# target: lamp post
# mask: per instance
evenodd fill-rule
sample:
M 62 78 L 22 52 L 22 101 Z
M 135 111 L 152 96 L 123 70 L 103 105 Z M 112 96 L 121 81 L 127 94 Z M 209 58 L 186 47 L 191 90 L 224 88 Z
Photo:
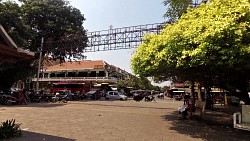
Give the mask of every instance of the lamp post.
M 39 49 L 39 58 L 38 67 L 37 74 L 36 87 L 36 92 L 38 95 L 39 83 L 39 75 L 41 67 L 41 66 L 42 52 L 44 40 L 44 39 L 42 36 L 41 43 L 41 47 Z

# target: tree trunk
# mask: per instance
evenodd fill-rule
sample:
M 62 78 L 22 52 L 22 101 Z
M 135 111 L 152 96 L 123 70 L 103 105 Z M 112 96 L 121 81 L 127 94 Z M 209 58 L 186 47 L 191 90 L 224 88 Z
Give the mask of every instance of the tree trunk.
M 207 108 L 211 110 L 212 110 L 214 106 L 213 103 L 213 96 L 210 92 L 210 87 L 207 85 L 205 85 L 205 96 L 206 108 Z
M 198 83 L 198 100 L 201 101 L 202 101 L 202 92 L 200 83 Z
M 243 99 L 246 105 L 250 105 L 250 99 L 248 94 L 247 87 L 243 89 L 241 89 L 242 96 L 242 100 Z
M 245 103 L 245 105 L 250 105 L 250 99 L 248 93 L 243 93 L 243 99 Z
M 242 94 L 242 98 L 245 103 L 245 105 L 250 105 L 250 99 L 248 93 L 247 86 L 248 88 L 248 83 L 247 81 L 246 85 L 242 84 L 242 88 L 240 90 Z M 244 85 L 244 86 L 243 87 L 243 85 Z
M 204 88 L 205 92 L 204 91 L 205 95 L 205 101 L 211 97 L 210 92 L 210 87 L 207 85 L 206 84 Z
M 193 100 L 194 103 L 195 101 L 195 96 L 194 85 L 194 81 L 191 81 L 191 93 Z

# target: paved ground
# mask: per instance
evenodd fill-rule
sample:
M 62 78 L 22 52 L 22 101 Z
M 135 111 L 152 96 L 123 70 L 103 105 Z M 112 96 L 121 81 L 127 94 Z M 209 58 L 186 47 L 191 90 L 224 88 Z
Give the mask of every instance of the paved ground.
M 177 107 L 183 102 L 168 100 L 157 100 L 157 102 L 136 102 L 132 100 L 124 101 L 73 101 L 66 104 L 58 103 L 32 103 L 28 105 L 16 106 L 0 106 L 0 121 L 3 121 L 14 118 L 18 123 L 22 123 L 21 127 L 23 131 L 23 136 L 19 138 L 11 139 L 11 141 L 95 141 L 179 141 L 177 140 L 194 141 L 204 140 L 211 141 L 227 141 L 250 140 L 250 132 L 236 130 L 231 128 L 231 115 L 227 116 L 219 112 L 207 112 L 203 120 L 178 120 Z

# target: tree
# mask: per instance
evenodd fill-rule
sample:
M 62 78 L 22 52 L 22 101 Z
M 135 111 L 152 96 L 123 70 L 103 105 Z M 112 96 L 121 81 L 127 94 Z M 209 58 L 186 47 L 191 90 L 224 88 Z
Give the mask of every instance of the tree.
M 44 37 L 43 55 L 48 54 L 55 59 L 59 59 L 63 61 L 67 58 L 73 58 L 82 59 L 82 57 L 85 57 L 82 52 L 86 46 L 87 40 L 86 32 L 82 25 L 85 19 L 83 14 L 77 9 L 71 6 L 68 1 L 62 0 L 20 0 L 21 4 L 20 5 L 13 1 L 0 2 L 0 23 L 6 30 L 11 37 L 17 45 L 17 46 L 35 52 L 38 60 L 38 50 L 41 45 L 41 38 Z M 16 79 L 22 79 L 21 76 L 26 77 L 28 72 L 24 71 L 22 76 L 21 72 L 22 68 L 30 68 L 30 65 L 23 63 L 20 64 L 13 64 L 13 66 L 0 72 L 0 78 L 5 78 L 7 75 L 8 80 L 9 81 L 5 80 L 6 86 L 3 87 L 10 87 Z M 4 66 L 2 63 L 1 67 L 6 67 L 10 65 Z M 18 67 L 15 65 L 19 65 L 18 69 L 13 69 Z M 31 68 L 30 71 L 34 70 L 35 68 Z M 12 72 L 12 77 L 11 74 L 5 74 Z M 20 65 L 24 65 L 21 68 Z M 36 65 L 32 66 L 36 67 Z
M 40 47 L 41 37 L 45 37 L 45 48 L 48 52 L 53 54 L 55 58 L 59 57 L 60 59 L 64 59 L 64 57 L 68 55 L 75 58 L 79 56 L 81 60 L 83 50 L 86 46 L 87 42 L 86 32 L 82 26 L 85 19 L 83 15 L 81 14 L 80 10 L 70 6 L 68 1 L 62 0 L 21 0 L 23 3 L 21 7 L 24 14 L 23 18 L 26 24 L 26 25 L 30 25 L 33 33 L 33 39 L 29 48 L 36 52 L 38 45 Z
M 171 22 L 174 22 L 178 20 L 183 14 L 188 12 L 188 8 L 193 8 L 197 7 L 200 3 L 209 3 L 213 0 L 164 0 L 163 3 L 163 5 L 167 7 L 167 10 L 165 14 L 164 15 L 165 18 L 169 18 L 167 19 Z
M 183 14 L 187 12 L 188 7 L 192 4 L 192 0 L 164 0 L 163 2 L 164 6 L 167 6 L 167 10 L 165 14 L 164 13 L 164 17 L 168 18 L 170 20 L 168 21 L 174 22 L 178 20 L 181 16 Z
M 67 57 L 79 58 L 84 57 L 82 53 L 83 49 L 86 47 L 87 41 L 86 31 L 82 25 L 85 19 L 79 10 L 71 6 L 68 1 L 62 0 L 18 0 L 21 2 L 21 6 L 14 2 L 9 1 L 0 3 L 1 12 L 0 13 L 0 22 L 7 31 L 11 36 L 18 46 L 36 52 L 41 45 L 41 39 L 43 36 L 45 40 L 44 45 L 44 50 L 43 54 L 47 53 L 48 54 L 50 53 L 54 58 L 58 58 L 63 60 Z
M 250 29 L 249 25 L 250 15 L 250 4 L 248 0 L 215 0 L 208 5 L 202 4 L 197 8 L 192 9 L 181 17 L 177 22 L 171 25 L 167 25 L 160 35 L 146 35 L 145 40 L 138 49 L 136 54 L 132 57 L 132 67 L 135 73 L 145 76 L 152 76 L 160 78 L 172 78 L 176 76 L 185 80 L 189 80 L 206 83 L 223 85 L 228 84 L 240 90 L 245 93 L 242 95 L 246 103 L 250 102 L 246 92 L 248 83 L 250 78 L 249 74 L 250 68 L 250 64 L 248 60 L 250 59 Z M 239 85 L 239 81 L 244 85 Z
M 0 3 L 0 24 L 4 27 L 7 32 L 12 38 L 16 44 L 20 47 L 24 47 L 28 46 L 28 40 L 30 37 L 30 33 L 29 26 L 25 24 L 22 18 L 22 11 L 20 7 L 17 3 L 9 1 L 5 2 Z
M 135 89 L 139 88 L 138 84 L 136 83 L 134 78 L 130 78 L 132 79 L 125 80 L 121 80 L 117 82 L 117 85 L 118 89 L 122 89 L 130 87 L 133 88 L 137 88 Z
M 126 88 L 130 87 L 134 89 L 142 89 L 146 90 L 144 89 L 153 90 L 159 90 L 159 87 L 155 86 L 153 86 L 149 80 L 147 78 L 143 77 L 136 77 L 134 76 L 129 79 L 127 80 L 122 80 L 118 81 L 118 83 L 117 84 L 119 89 Z

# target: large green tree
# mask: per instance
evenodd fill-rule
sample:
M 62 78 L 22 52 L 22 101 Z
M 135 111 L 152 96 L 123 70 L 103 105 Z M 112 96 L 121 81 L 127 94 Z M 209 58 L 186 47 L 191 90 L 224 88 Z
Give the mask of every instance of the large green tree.
M 168 19 L 170 22 L 174 22 L 178 20 L 183 14 L 188 12 L 188 8 L 194 8 L 198 6 L 199 6 L 200 3 L 209 3 L 213 0 L 164 0 L 163 3 L 163 5 L 167 7 L 166 14 L 165 12 L 164 17 Z
M 9 1 L 4 2 L 0 3 L 0 24 L 4 27 L 7 32 L 12 38 L 16 44 L 20 47 L 27 47 L 28 45 L 28 39 L 30 38 L 30 34 L 29 25 L 25 25 L 25 24 L 22 18 L 23 14 L 21 9 L 19 5 L 17 3 Z
M 20 4 L 18 4 L 14 1 L 4 1 L 0 2 L 0 24 L 5 28 L 8 33 L 12 38 L 19 48 L 20 47 L 35 52 L 38 60 L 38 49 L 41 45 L 41 38 L 44 38 L 43 50 L 43 54 L 49 54 L 56 59 L 64 60 L 66 57 L 82 59 L 83 55 L 82 51 L 86 45 L 87 41 L 86 31 L 82 26 L 85 19 L 83 14 L 77 9 L 71 6 L 69 2 L 65 0 L 19 0 Z M 11 66 L 8 64 L 1 64 L 1 68 L 0 75 L 1 80 L 0 85 L 4 86 L 5 88 L 10 86 L 17 80 L 22 79 L 30 73 L 24 69 L 31 71 L 35 68 L 30 69 L 30 64 L 19 62 Z M 7 82 L 5 78 L 9 78 Z M 22 67 L 19 65 L 23 65 Z
M 247 93 L 247 88 L 250 77 L 249 75 L 250 67 L 250 28 L 249 24 L 250 20 L 250 4 L 248 0 L 214 0 L 213 2 L 207 5 L 203 4 L 197 8 L 191 9 L 188 13 L 183 15 L 177 22 L 171 25 L 167 25 L 160 35 L 149 35 L 145 36 L 145 40 L 142 45 L 138 48 L 137 52 L 132 59 L 132 67 L 135 73 L 145 76 L 152 76 L 160 78 L 172 78 L 176 76 L 181 77 L 186 80 L 192 80 L 200 82 L 206 82 L 207 81 L 213 84 L 218 83 L 216 84 L 225 85 L 222 87 L 233 87 L 239 89 L 244 93 L 242 96 L 246 103 L 250 103 Z
M 159 87 L 155 86 L 152 85 L 150 81 L 146 78 L 144 77 L 140 77 L 132 76 L 130 79 L 126 80 L 122 80 L 118 81 L 117 86 L 118 84 L 118 88 L 123 89 L 123 88 L 127 88 L 129 87 L 135 89 L 142 89 L 155 90 L 159 90 Z
M 164 0 L 163 3 L 163 5 L 167 7 L 166 14 L 165 12 L 164 17 L 168 18 L 171 22 L 174 22 L 180 18 L 182 14 L 186 13 L 188 8 L 189 7 L 190 7 L 193 2 L 193 0 Z
M 45 39 L 45 49 L 60 58 L 64 57 L 67 55 L 74 57 L 81 56 L 83 50 L 86 45 L 87 41 L 86 32 L 82 26 L 85 19 L 83 14 L 81 14 L 80 10 L 71 6 L 69 2 L 64 0 L 19 0 L 23 2 L 22 3 L 21 8 L 23 13 L 23 17 L 25 24 L 30 26 L 32 30 L 33 34 L 33 39 L 29 48 L 36 52 L 38 46 L 40 46 L 41 38 L 44 37 Z
M 81 14 L 80 10 L 71 6 L 69 2 L 65 0 L 19 0 L 21 3 L 21 5 L 16 3 L 12 1 L 2 2 L 0 4 L 0 22 L 7 31 L 11 36 L 18 46 L 36 52 L 41 45 L 41 38 L 44 37 L 44 53 L 50 53 L 56 58 L 65 59 L 66 56 L 77 57 L 83 57 L 82 52 L 87 42 L 86 30 L 82 26 L 85 19 L 83 14 Z

